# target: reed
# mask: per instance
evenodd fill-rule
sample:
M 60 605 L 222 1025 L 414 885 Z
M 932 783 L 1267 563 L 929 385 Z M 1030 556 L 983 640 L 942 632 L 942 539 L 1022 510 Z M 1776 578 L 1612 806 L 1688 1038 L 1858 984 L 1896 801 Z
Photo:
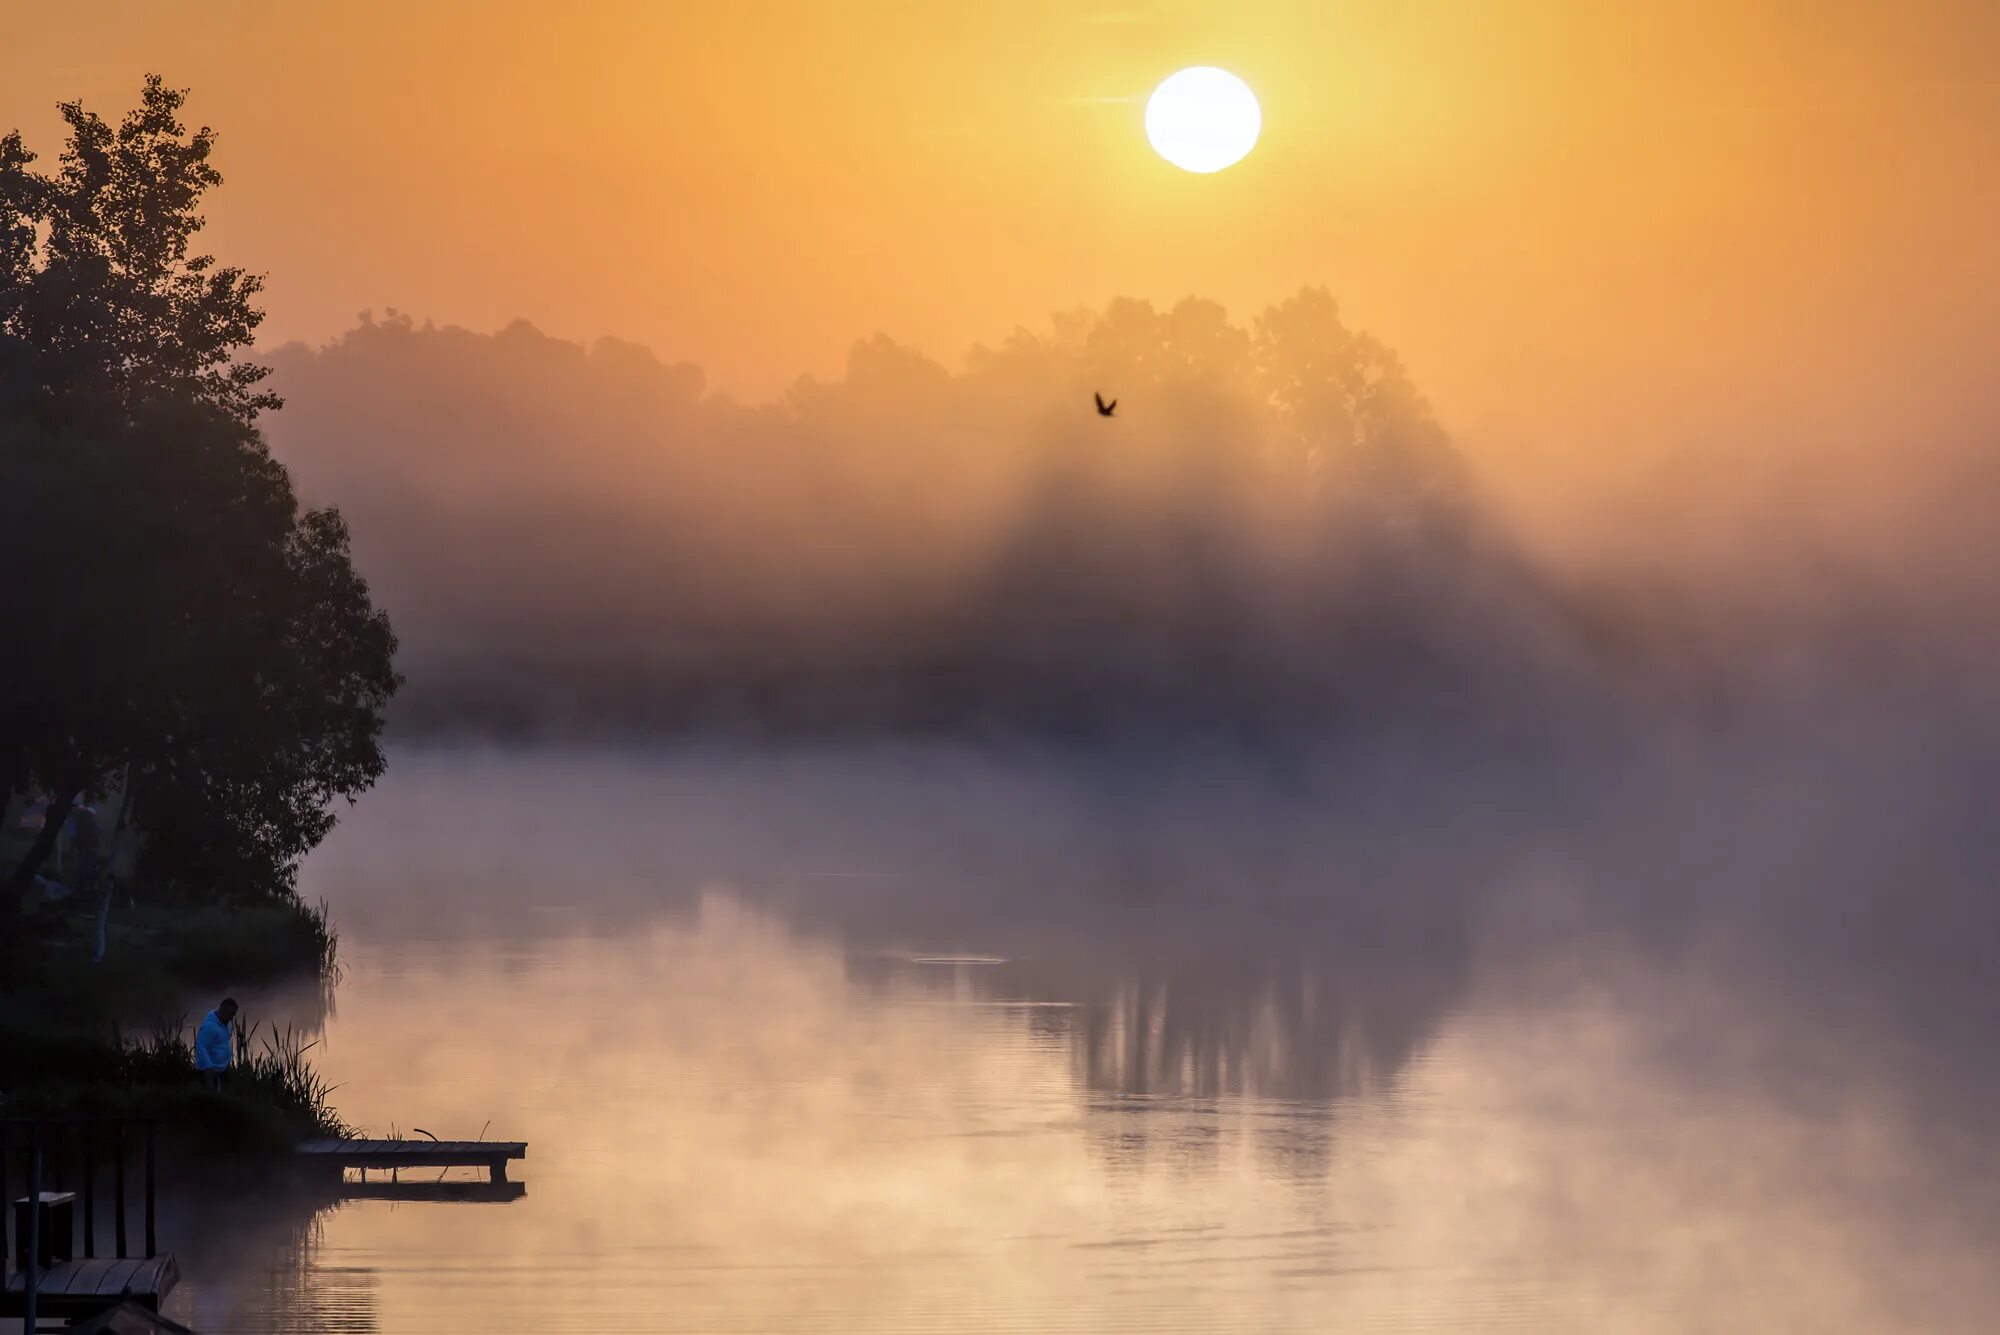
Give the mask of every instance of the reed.
M 185 1017 L 156 1024 L 150 1034 L 122 1044 L 124 1056 L 123 1085 L 129 1097 L 142 1100 L 147 1094 L 199 1117 L 203 1105 L 233 1105 L 235 1115 L 222 1119 L 260 1127 L 271 1148 L 282 1148 L 301 1139 L 347 1136 L 352 1130 L 331 1105 L 335 1088 L 309 1059 L 318 1041 L 291 1025 L 237 1023 L 234 1033 L 235 1059 L 219 1095 L 202 1090 Z
M 300 908 L 306 934 L 313 944 L 319 973 L 323 982 L 330 985 L 339 981 L 342 972 L 338 960 L 339 934 L 331 916 L 330 904 L 322 898 L 313 904 L 301 904 Z
M 289 1024 L 281 1030 L 274 1024 L 267 1026 L 259 1047 L 253 1047 L 258 1028 L 238 1031 L 238 1060 L 230 1078 L 232 1083 L 243 1082 L 253 1096 L 264 1097 L 290 1120 L 302 1125 L 316 1138 L 348 1137 L 353 1132 L 333 1108 L 330 1098 L 335 1089 L 307 1057 L 319 1043 Z

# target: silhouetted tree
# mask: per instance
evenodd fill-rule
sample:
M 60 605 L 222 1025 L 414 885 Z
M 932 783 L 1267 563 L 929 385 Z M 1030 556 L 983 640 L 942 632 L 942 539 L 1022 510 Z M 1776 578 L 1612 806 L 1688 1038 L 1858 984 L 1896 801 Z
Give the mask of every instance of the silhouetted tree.
M 55 794 L 44 830 L 0 897 L 0 913 L 10 912 L 50 849 L 75 796 L 129 765 L 150 860 L 161 873 L 283 880 L 331 824 L 327 804 L 365 788 L 382 772 L 381 714 L 396 686 L 393 634 L 349 562 L 347 528 L 334 510 L 300 511 L 285 469 L 265 449 L 255 419 L 280 401 L 258 388 L 265 369 L 236 360 L 257 328 L 259 279 L 189 252 L 204 192 L 221 181 L 209 162 L 213 132 L 188 133 L 177 118 L 183 95 L 149 77 L 139 106 L 116 129 L 75 103 L 62 105 L 70 139 L 56 172 L 40 174 L 17 132 L 0 139 L 0 478 L 0 554 L 8 684 L 0 710 L 0 786 L 10 793 L 35 783 Z

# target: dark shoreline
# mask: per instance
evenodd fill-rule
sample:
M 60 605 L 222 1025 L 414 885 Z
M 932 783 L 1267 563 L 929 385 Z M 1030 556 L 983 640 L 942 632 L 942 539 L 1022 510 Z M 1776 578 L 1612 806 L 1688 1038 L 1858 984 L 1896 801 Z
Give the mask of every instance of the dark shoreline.
M 248 1014 L 238 1017 L 237 1063 L 220 1094 L 204 1089 L 193 1065 L 192 1037 L 203 1016 L 186 1014 L 187 998 L 295 980 L 328 988 L 338 975 L 337 938 L 323 906 L 309 905 L 288 894 L 253 903 L 128 907 L 113 917 L 103 962 L 96 961 L 94 916 L 55 904 L 37 905 L 23 913 L 16 939 L 0 944 L 0 1113 L 15 1118 L 132 1117 L 158 1121 L 163 1137 L 180 1152 L 228 1158 L 280 1153 L 301 1139 L 345 1131 L 309 1061 L 310 1041 L 296 1030 L 277 1030 Z

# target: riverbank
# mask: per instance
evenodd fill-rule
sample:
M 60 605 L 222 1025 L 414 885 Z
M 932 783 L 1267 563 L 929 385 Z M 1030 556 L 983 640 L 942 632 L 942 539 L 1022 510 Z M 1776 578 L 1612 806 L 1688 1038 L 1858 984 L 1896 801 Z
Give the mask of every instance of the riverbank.
M 246 1015 L 238 1019 L 236 1064 L 220 1094 L 206 1089 L 195 1071 L 191 1037 L 202 1016 L 188 1013 L 187 998 L 297 978 L 330 985 L 337 971 L 337 938 L 324 907 L 279 894 L 251 904 L 123 904 L 106 931 L 100 959 L 96 915 L 58 903 L 31 906 L 13 939 L 0 945 L 5 971 L 0 991 L 0 1104 L 8 1116 L 125 1116 L 157 1119 L 167 1137 L 191 1150 L 241 1156 L 284 1151 L 301 1139 L 341 1135 L 348 1129 L 329 1104 L 327 1088 L 310 1063 L 311 1041 L 295 1030 L 274 1028 Z

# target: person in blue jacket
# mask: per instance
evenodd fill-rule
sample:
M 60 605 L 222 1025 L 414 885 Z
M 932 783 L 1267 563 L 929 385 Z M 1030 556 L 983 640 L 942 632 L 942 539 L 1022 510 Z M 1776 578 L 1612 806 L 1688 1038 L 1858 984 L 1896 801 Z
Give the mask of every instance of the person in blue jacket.
M 195 1044 L 195 1065 L 204 1083 L 212 1090 L 220 1091 L 224 1072 L 230 1067 L 233 1054 L 232 1023 L 238 1011 L 237 1002 L 232 998 L 224 998 L 215 1009 L 206 1016 L 197 1033 Z

